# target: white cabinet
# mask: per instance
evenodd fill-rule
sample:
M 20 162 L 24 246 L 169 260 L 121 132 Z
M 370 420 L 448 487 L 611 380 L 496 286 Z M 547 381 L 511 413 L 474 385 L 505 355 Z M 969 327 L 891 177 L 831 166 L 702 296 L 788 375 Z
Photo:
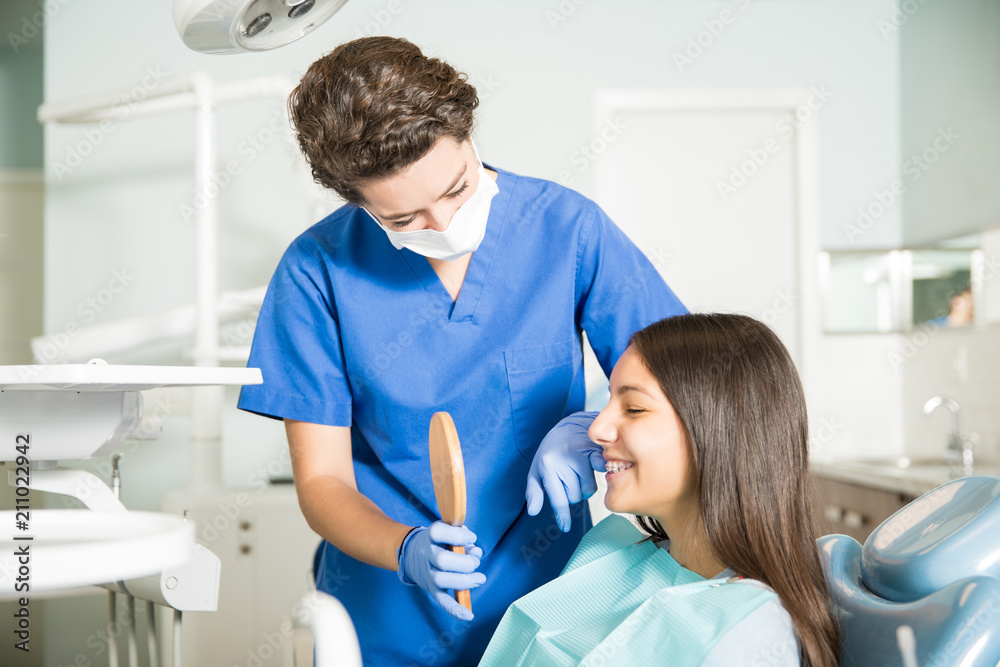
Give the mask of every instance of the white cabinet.
M 313 588 L 311 571 L 313 557 L 320 538 L 308 526 L 300 511 L 292 484 L 226 489 L 214 494 L 192 496 L 181 493 L 168 494 L 163 501 L 163 511 L 184 514 L 196 522 L 197 541 L 212 550 L 222 560 L 222 569 L 218 612 L 185 613 L 182 625 L 182 664 L 186 667 L 217 667 L 223 665 L 244 665 L 248 667 L 287 667 L 284 658 L 293 639 L 291 612 L 304 593 Z M 170 610 L 160 608 L 157 620 L 160 629 L 162 665 L 172 664 L 172 649 L 169 638 Z

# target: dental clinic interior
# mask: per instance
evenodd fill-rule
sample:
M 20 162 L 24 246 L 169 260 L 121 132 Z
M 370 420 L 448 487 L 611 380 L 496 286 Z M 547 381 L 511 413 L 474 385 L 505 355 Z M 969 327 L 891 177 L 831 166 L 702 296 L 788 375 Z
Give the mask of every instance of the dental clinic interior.
M 493 213 L 504 195 L 504 170 L 555 184 L 596 202 L 691 313 L 744 313 L 769 326 L 786 346 L 801 379 L 808 408 L 808 448 L 821 558 L 841 623 L 844 665 L 1000 665 L 1000 0 L 192 0 L 5 0 L 0 5 L 0 590 L 0 665 L 32 667 L 290 667 L 370 664 L 356 638 L 359 629 L 334 595 L 317 592 L 313 563 L 321 539 L 302 514 L 285 425 L 236 406 L 242 392 L 269 380 L 249 362 L 269 283 L 290 243 L 346 204 L 343 196 L 317 182 L 297 135 L 289 97 L 316 59 L 353 40 L 376 36 L 402 37 L 461 71 L 478 96 L 472 145 L 483 166 L 502 170 Z M 376 347 L 369 366 L 390 371 L 427 342 L 409 320 Z M 586 410 L 600 411 L 610 400 L 608 374 L 583 339 Z M 594 525 L 608 516 L 603 469 L 588 503 Z M 507 429 L 511 406 L 483 406 L 483 428 Z M 418 664 L 448 665 L 450 638 L 442 634 Z M 467 461 L 477 434 L 455 419 Z M 540 533 L 531 545 L 543 557 L 555 535 Z M 423 486 L 432 497 L 439 481 L 427 467 Z

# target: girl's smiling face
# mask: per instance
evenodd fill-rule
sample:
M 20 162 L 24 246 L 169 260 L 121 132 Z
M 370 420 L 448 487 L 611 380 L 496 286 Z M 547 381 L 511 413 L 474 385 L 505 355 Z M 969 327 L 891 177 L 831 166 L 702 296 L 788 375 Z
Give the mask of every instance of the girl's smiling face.
M 615 366 L 610 379 L 611 397 L 609 403 L 594 420 L 589 430 L 589 437 L 602 447 L 608 470 L 606 477 L 608 488 L 604 503 L 611 511 L 655 517 L 662 523 L 669 534 L 669 526 L 688 519 L 692 510 L 698 510 L 693 461 L 683 425 L 655 379 L 633 348 L 629 346 Z

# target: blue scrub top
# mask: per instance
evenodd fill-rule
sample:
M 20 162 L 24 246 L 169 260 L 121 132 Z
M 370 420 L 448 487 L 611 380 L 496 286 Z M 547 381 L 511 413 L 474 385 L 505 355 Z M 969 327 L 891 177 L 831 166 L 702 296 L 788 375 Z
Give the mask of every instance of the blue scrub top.
M 316 557 L 316 587 L 341 599 L 356 625 L 365 665 L 475 665 L 509 603 L 557 576 L 591 524 L 586 501 L 575 506 L 572 532 L 559 532 L 548 504 L 536 518 L 525 514 L 525 485 L 530 462 L 542 438 L 563 416 L 583 409 L 585 397 L 581 330 L 585 332 L 605 372 L 609 374 L 633 332 L 661 318 L 687 312 L 647 259 L 595 203 L 559 184 L 496 170 L 499 192 L 492 201 L 485 237 L 472 258 L 457 300 L 453 300 L 424 256 L 391 245 L 385 233 L 359 208 L 348 204 L 304 232 L 288 248 L 274 273 L 259 315 L 248 366 L 262 369 L 263 384 L 243 387 L 237 407 L 269 417 L 350 427 L 357 488 L 394 520 L 416 527 L 439 519 L 429 466 L 428 429 L 433 412 L 449 411 L 461 440 L 467 480 L 467 526 L 478 535 L 487 583 L 471 592 L 474 621 L 466 623 L 451 618 L 418 587 L 401 585 L 395 573 L 350 558 L 324 540 Z

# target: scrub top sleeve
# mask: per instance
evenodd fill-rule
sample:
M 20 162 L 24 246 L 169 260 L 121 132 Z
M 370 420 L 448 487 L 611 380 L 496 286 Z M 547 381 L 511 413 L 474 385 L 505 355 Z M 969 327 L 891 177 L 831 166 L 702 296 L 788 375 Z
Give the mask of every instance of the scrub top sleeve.
M 303 249 L 301 243 L 293 243 L 281 260 L 270 283 L 259 314 L 248 364 L 261 369 L 264 384 L 243 386 L 237 408 L 277 419 L 283 418 L 334 426 L 352 426 L 352 396 L 346 373 L 335 301 L 322 261 L 311 253 L 321 252 L 317 247 L 311 252 Z
M 576 286 L 577 322 L 587 334 L 589 341 L 607 377 L 623 352 L 632 333 L 666 317 L 688 313 L 687 309 L 667 285 L 649 260 L 595 203 L 589 217 L 581 226 L 581 236 L 578 248 Z

